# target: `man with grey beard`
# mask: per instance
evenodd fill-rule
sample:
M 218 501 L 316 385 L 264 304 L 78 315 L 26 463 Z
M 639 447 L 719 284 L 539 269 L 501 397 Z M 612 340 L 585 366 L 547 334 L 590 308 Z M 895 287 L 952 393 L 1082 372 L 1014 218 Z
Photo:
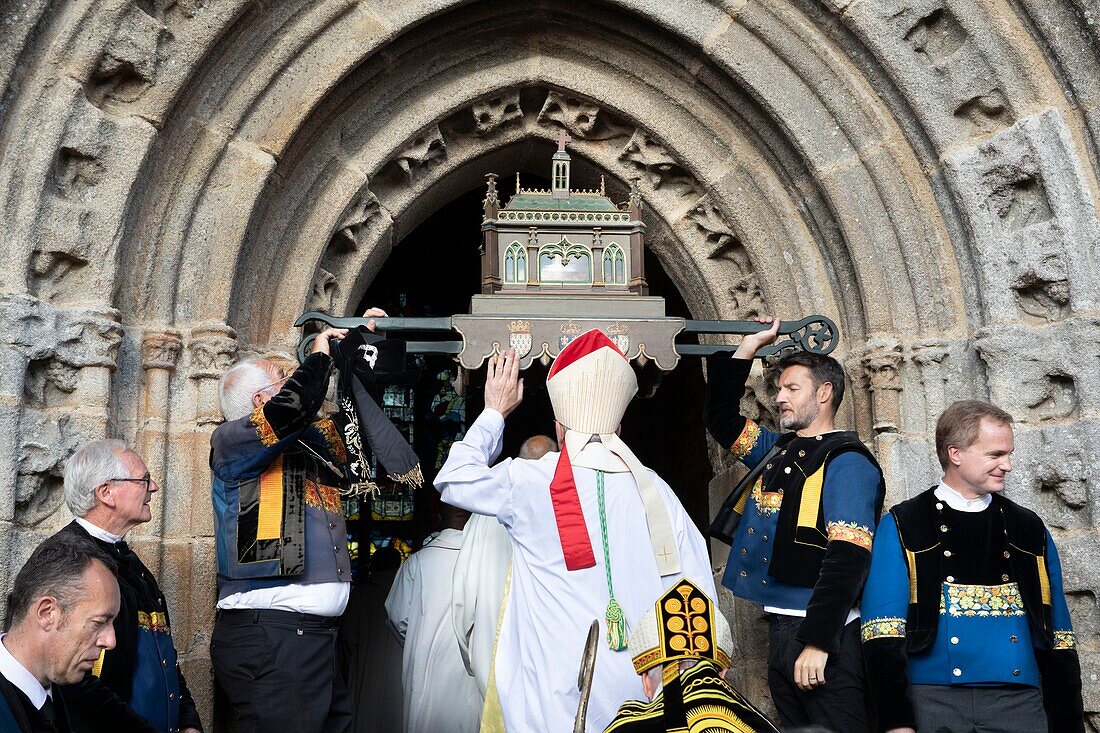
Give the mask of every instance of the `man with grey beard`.
M 784 727 L 819 725 L 846 733 L 869 732 L 865 682 L 859 636 L 859 600 L 868 571 L 873 533 L 884 501 L 885 487 L 879 465 L 854 432 L 836 430 L 833 422 L 844 392 L 844 372 L 835 358 L 798 351 L 780 361 L 777 399 L 783 433 L 771 431 L 740 414 L 740 403 L 756 351 L 777 339 L 779 321 L 769 317 L 757 319 L 769 328 L 744 338 L 731 358 L 721 354 L 708 358 L 708 390 L 704 419 L 711 435 L 749 468 L 764 464 L 759 476 L 735 505 L 739 519 L 722 583 L 738 597 L 761 604 L 770 621 L 768 684 Z

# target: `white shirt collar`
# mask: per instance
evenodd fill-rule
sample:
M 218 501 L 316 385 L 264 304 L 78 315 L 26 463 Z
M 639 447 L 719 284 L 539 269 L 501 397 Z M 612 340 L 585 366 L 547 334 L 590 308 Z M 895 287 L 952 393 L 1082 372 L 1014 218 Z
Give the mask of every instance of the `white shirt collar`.
M 46 701 L 47 696 L 52 697 L 52 688 L 44 688 L 35 676 L 30 672 L 16 659 L 10 653 L 2 642 L 5 635 L 0 635 L 0 674 L 27 696 L 36 709 L 41 709 Z
M 123 536 L 112 534 L 81 517 L 78 517 L 74 520 L 89 533 L 93 537 L 112 544 L 119 542 L 123 540 Z
M 964 512 L 980 512 L 990 506 L 993 497 L 989 494 L 985 494 L 973 499 L 966 499 L 957 491 L 941 481 L 935 490 L 935 497 L 947 503 L 953 510 Z

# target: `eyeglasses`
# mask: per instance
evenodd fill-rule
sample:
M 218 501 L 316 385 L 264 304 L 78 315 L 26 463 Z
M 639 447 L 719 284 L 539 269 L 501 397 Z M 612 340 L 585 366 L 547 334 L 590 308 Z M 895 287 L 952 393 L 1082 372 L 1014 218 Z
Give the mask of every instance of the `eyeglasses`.
M 126 482 L 139 483 L 144 485 L 144 489 L 147 493 L 149 491 L 153 480 L 150 475 L 140 478 L 112 478 L 107 482 Z
M 254 392 L 253 394 L 261 394 L 273 388 L 280 388 L 289 380 L 290 376 L 288 375 L 274 382 L 264 386 Z

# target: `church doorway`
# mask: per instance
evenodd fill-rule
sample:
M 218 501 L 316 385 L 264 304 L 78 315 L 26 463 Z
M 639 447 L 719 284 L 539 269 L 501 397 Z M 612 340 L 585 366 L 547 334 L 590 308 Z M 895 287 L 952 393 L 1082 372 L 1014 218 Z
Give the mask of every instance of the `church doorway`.
M 471 296 L 479 291 L 480 273 L 479 243 L 484 189 L 479 187 L 458 195 L 401 239 L 366 291 L 357 312 L 376 304 L 391 315 L 411 317 L 446 316 L 469 311 Z M 700 530 L 709 523 L 708 484 L 714 473 L 708 459 L 702 413 L 705 386 L 700 359 L 688 357 L 672 372 L 664 376 L 653 397 L 634 400 L 623 421 L 623 439 L 645 463 L 669 483 Z M 458 438 L 483 409 L 482 375 L 474 375 L 462 398 L 454 400 L 453 379 L 458 367 L 450 356 L 409 357 L 422 370 L 418 383 L 403 394 L 382 401 L 393 403 L 386 407 L 406 433 L 420 457 L 428 487 L 437 472 L 452 441 Z M 386 545 L 397 539 L 414 550 L 440 526 L 438 493 L 429 489 L 410 496 L 412 513 L 397 508 L 386 519 L 378 512 L 362 512 L 361 539 L 372 537 L 376 545 Z M 553 415 L 545 387 L 546 368 L 535 365 L 524 371 L 525 401 L 507 421 L 502 456 L 515 456 L 524 440 L 539 433 L 554 435 Z M 667 315 L 691 318 L 685 302 L 655 255 L 646 251 L 646 271 L 652 295 L 665 297 Z M 515 191 L 511 177 L 503 176 L 498 184 L 503 202 Z M 549 181 L 524 173 L 524 185 L 549 185 Z

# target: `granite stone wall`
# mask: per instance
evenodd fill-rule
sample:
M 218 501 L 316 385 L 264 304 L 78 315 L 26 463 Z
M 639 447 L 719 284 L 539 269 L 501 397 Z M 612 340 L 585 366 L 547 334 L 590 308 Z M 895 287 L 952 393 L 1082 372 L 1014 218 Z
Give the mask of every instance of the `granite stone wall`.
M 59 492 L 62 463 L 80 441 L 110 434 L 134 442 L 164 487 L 159 514 L 138 532 L 138 549 L 163 580 L 189 679 L 208 714 L 212 696 L 208 651 L 214 573 L 206 462 L 208 435 L 217 422 L 216 377 L 238 355 L 288 353 L 296 341 L 293 319 L 308 307 L 343 313 L 354 307 L 388 255 L 418 223 L 493 172 L 544 173 L 551 140 L 563 127 L 573 138 L 574 178 L 604 174 L 616 200 L 638 178 L 650 244 L 697 319 L 826 313 L 843 328 L 842 356 L 853 381 L 843 420 L 869 438 L 886 469 L 892 502 L 921 491 L 938 477 L 930 435 L 937 413 L 954 398 L 988 397 L 1016 415 L 1018 450 L 1008 494 L 1043 515 L 1059 542 L 1084 668 L 1087 706 L 1100 729 L 1100 616 L 1096 606 L 1100 390 L 1100 231 L 1095 210 L 1100 169 L 1100 9 L 1095 0 L 645 0 L 490 2 L 447 0 L 0 0 L 0 461 L 0 581 L 7 583 L 37 540 L 69 520 Z M 757 610 L 724 600 L 741 639 L 738 680 L 760 699 L 764 650 Z M 716 501 L 737 475 L 714 449 Z M 759 382 L 745 405 L 765 416 L 771 402 Z M 457 235 L 432 256 L 468 243 Z

